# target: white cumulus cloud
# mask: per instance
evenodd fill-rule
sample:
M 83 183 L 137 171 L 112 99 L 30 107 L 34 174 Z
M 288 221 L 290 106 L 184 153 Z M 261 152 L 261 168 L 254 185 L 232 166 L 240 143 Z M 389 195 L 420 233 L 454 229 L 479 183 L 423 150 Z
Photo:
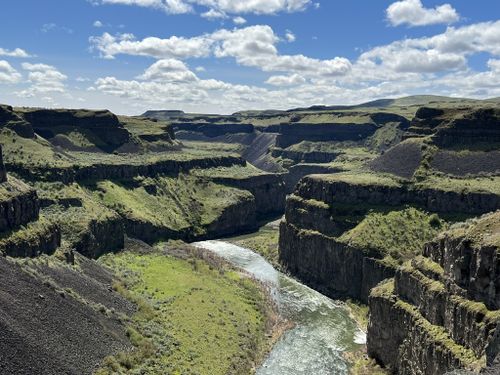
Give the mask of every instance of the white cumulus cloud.
M 13 50 L 9 50 L 1 48 L 0 49 L 0 56 L 12 57 L 19 58 L 26 58 L 33 57 L 24 50 L 20 48 L 16 48 Z
M 289 76 L 280 75 L 272 76 L 265 82 L 268 84 L 275 86 L 291 86 L 298 85 L 302 84 L 306 82 L 305 78 L 297 74 L 293 74 Z
M 287 29 L 285 36 L 286 40 L 291 43 L 292 41 L 293 43 L 296 39 L 296 36 L 295 35 L 292 31 L 288 30 Z
M 222 29 L 210 34 L 206 34 L 190 38 L 186 38 L 174 36 L 164 39 L 149 37 L 142 40 L 136 40 L 132 34 L 123 34 L 115 36 L 105 32 L 101 37 L 91 37 L 90 41 L 93 48 L 99 51 L 102 57 L 110 59 L 120 54 L 147 56 L 159 59 L 170 58 L 182 59 L 214 56 L 218 58 L 233 57 L 238 64 L 251 67 L 255 67 L 264 71 L 277 72 L 299 73 L 303 75 L 319 76 L 323 75 L 330 76 L 343 75 L 349 72 L 351 65 L 348 59 L 339 57 L 325 60 L 311 58 L 300 54 L 296 55 L 280 55 L 276 46 L 281 40 L 268 25 L 256 25 L 243 28 L 230 30 Z
M 248 22 L 247 21 L 244 17 L 238 16 L 233 18 L 233 23 L 237 25 L 242 25 Z
M 10 63 L 4 60 L 0 60 L 0 84 L 4 83 L 8 83 L 10 84 L 19 82 L 21 78 L 21 74 L 9 64 Z
M 391 4 L 386 11 L 387 18 L 392 26 L 398 26 L 404 24 L 411 26 L 421 26 L 435 24 L 449 24 L 458 21 L 460 17 L 456 10 L 449 4 L 445 4 L 437 6 L 434 8 L 425 8 L 421 0 L 402 0 Z
M 132 5 L 151 8 L 161 10 L 169 14 L 181 14 L 188 13 L 193 11 L 192 6 L 182 0 L 89 0 L 92 4 L 96 5 L 103 4 L 111 4 Z
M 101 37 L 91 37 L 90 40 L 92 47 L 99 51 L 103 58 L 111 59 L 120 54 L 143 56 L 150 56 L 156 58 L 177 58 L 200 57 L 205 57 L 209 55 L 212 41 L 203 36 L 191 38 L 173 36 L 167 39 L 162 39 L 155 37 L 149 37 L 140 41 L 136 40 L 134 35 L 130 34 L 121 34 L 114 36 L 108 33 L 104 33 Z
M 28 72 L 28 80 L 31 85 L 28 89 L 17 92 L 17 96 L 29 98 L 39 95 L 49 93 L 65 93 L 65 86 L 64 81 L 68 80 L 66 76 L 53 66 L 39 63 L 35 64 L 27 63 L 23 63 L 22 68 Z
M 150 66 L 139 78 L 143 80 L 147 80 L 169 82 L 190 82 L 197 81 L 198 77 L 191 71 L 189 69 L 184 62 L 176 59 L 162 59 Z
M 205 10 L 201 14 L 210 19 L 210 15 L 219 14 L 231 14 L 235 15 L 240 14 L 273 14 L 281 12 L 295 12 L 302 11 L 312 4 L 312 0 L 87 0 L 95 5 L 106 4 L 113 4 L 132 5 L 151 8 L 161 10 L 169 14 L 181 14 L 194 12 L 194 6 L 200 7 Z

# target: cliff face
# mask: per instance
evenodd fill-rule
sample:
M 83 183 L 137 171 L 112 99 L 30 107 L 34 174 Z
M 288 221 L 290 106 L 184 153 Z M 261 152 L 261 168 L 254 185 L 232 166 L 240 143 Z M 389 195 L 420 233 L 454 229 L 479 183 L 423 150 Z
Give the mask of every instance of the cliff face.
M 462 145 L 468 145 L 476 143 L 487 143 L 500 142 L 500 111 L 495 108 L 482 108 L 478 109 L 462 108 L 456 108 L 440 109 L 423 107 L 418 110 L 415 117 L 412 121 L 406 137 L 432 135 L 433 142 L 437 145 L 443 147 Z
M 26 228 L 20 228 L 5 235 L 0 235 L 0 254 L 6 255 L 11 257 L 26 258 L 28 257 L 33 258 L 43 254 L 51 254 L 61 245 L 61 236 L 60 229 L 57 224 L 49 222 L 45 220 L 39 220 L 39 221 L 28 224 Z
M 0 183 L 5 182 L 7 178 L 6 170 L 4 165 L 3 162 L 2 150 L 0 146 Z
M 479 219 L 460 226 L 456 225 L 449 231 L 441 235 L 425 247 L 424 257 L 418 257 L 398 270 L 393 281 L 389 281 L 373 289 L 369 299 L 370 319 L 368 334 L 368 354 L 399 374 L 440 374 L 459 368 L 474 369 L 485 364 L 481 359 L 486 355 L 487 364 L 493 364 L 499 352 L 495 334 L 500 324 L 497 287 L 498 283 L 497 259 L 500 248 L 500 210 Z
M 279 239 L 280 259 L 290 273 L 298 277 L 309 285 L 334 298 L 355 298 L 365 302 L 367 301 L 369 291 L 382 280 L 394 275 L 395 270 L 391 267 L 365 253 L 359 249 L 351 247 L 335 239 L 314 231 L 302 230 L 285 220 L 280 226 L 280 235 Z
M 22 137 L 27 138 L 34 138 L 34 131 L 31 125 L 24 118 L 14 111 L 14 109 L 10 106 L 4 105 L 0 105 L 0 129 L 4 127 L 13 130 L 17 134 Z
M 328 152 L 318 151 L 304 152 L 288 150 L 276 149 L 272 151 L 272 156 L 276 158 L 280 158 L 289 159 L 297 163 L 329 163 L 335 160 L 342 153 L 338 152 Z
M 75 250 L 88 257 L 95 259 L 104 254 L 116 251 L 123 249 L 124 245 L 125 232 L 122 218 L 118 214 L 113 217 L 110 217 L 103 220 L 93 220 L 88 223 L 86 231 L 82 233 L 78 241 L 72 244 Z
M 378 128 L 376 124 L 372 123 L 362 124 L 313 124 L 295 123 L 291 124 L 280 124 L 279 133 L 276 143 L 276 147 L 285 148 L 291 145 L 305 141 L 316 141 L 320 142 L 331 141 L 358 141 L 373 135 Z
M 175 175 L 183 171 L 187 171 L 197 168 L 201 169 L 214 167 L 239 165 L 243 166 L 247 163 L 242 158 L 229 156 L 216 156 L 209 158 L 205 157 L 189 160 L 179 160 L 171 159 L 140 163 L 129 163 L 123 162 L 112 164 L 101 164 L 97 163 L 90 165 L 76 165 L 72 167 L 64 168 L 53 167 L 51 168 L 33 166 L 28 168 L 24 165 L 10 164 L 8 166 L 10 170 L 24 176 L 38 179 L 44 181 L 55 181 L 67 184 L 77 181 L 94 180 L 119 179 L 131 179 L 137 176 L 154 176 L 160 174 L 164 174 Z
M 81 110 L 55 110 L 35 109 L 24 112 L 24 117 L 32 126 L 35 131 L 45 138 L 49 139 L 72 128 L 89 130 L 102 140 L 106 144 L 110 146 L 119 146 L 127 142 L 130 138 L 130 134 L 119 121 L 116 115 L 106 110 L 99 111 Z
M 264 218 L 283 213 L 285 208 L 286 193 L 285 184 L 281 175 L 275 174 L 260 174 L 262 175 L 251 176 L 244 178 L 231 178 L 217 177 L 213 179 L 214 182 L 244 190 L 247 190 L 251 192 L 255 199 L 256 211 L 257 217 Z
M 304 141 L 322 142 L 329 141 L 358 141 L 363 140 L 371 136 L 380 128 L 384 125 L 390 123 L 399 123 L 400 129 L 406 129 L 409 124 L 407 119 L 397 114 L 381 112 L 368 114 L 361 112 L 360 113 L 338 114 L 338 118 L 331 117 L 330 122 L 318 123 L 308 123 L 303 119 L 304 122 L 294 122 L 293 118 L 287 123 L 280 124 L 278 131 L 280 134 L 277 140 L 276 146 L 282 148 Z M 354 122 L 352 123 L 343 116 L 351 117 Z M 298 120 L 302 117 L 297 114 Z
M 237 123 L 232 124 L 230 123 L 216 124 L 210 123 L 199 123 L 195 122 L 191 123 L 186 122 L 184 123 L 175 123 L 173 127 L 177 131 L 186 131 L 200 133 L 206 136 L 211 138 L 220 136 L 226 134 L 249 133 L 253 133 L 254 129 L 253 125 L 249 124 Z
M 11 176 L 7 177 L 5 169 L 2 162 L 2 153 L 0 147 L 0 255 L 15 257 L 35 257 L 43 253 L 49 254 L 53 253 L 60 244 L 61 239 L 59 227 L 53 223 L 39 217 L 40 207 L 40 203 L 36 191 L 23 182 Z
M 0 183 L 0 232 L 12 230 L 31 221 L 36 220 L 38 217 L 40 207 L 36 192 L 24 183 L 10 176 L 7 181 Z
M 498 241 L 500 237 L 500 213 L 457 228 L 444 234 L 426 246 L 423 254 L 442 267 L 448 279 L 452 281 L 456 292 L 470 299 L 484 303 L 490 309 L 500 309 L 500 257 Z
M 417 205 L 434 212 L 451 213 L 456 212 L 472 214 L 480 214 L 493 211 L 500 208 L 500 196 L 492 193 L 482 192 L 476 192 L 462 193 L 429 188 L 423 188 L 410 184 L 404 185 L 397 183 L 377 183 L 376 178 L 373 184 L 369 181 L 365 183 L 357 183 L 340 177 L 324 178 L 317 176 L 306 176 L 297 187 L 297 194 L 306 199 L 315 199 L 331 205 L 335 203 L 382 205 L 388 206 Z
M 292 195 L 287 200 L 284 220 L 280 229 L 280 259 L 284 266 L 292 273 L 331 296 L 354 297 L 366 302 L 371 288 L 383 280 L 394 275 L 398 265 L 384 260 L 384 253 L 373 249 L 351 246 L 349 241 L 342 240 L 339 236 L 356 226 L 360 216 L 364 217 L 370 209 L 397 209 L 409 204 L 419 206 L 428 211 L 451 213 L 483 213 L 500 208 L 500 196 L 480 193 L 466 195 L 434 189 L 418 189 L 414 186 L 401 184 L 391 179 L 379 178 L 370 181 L 361 175 L 347 176 L 337 174 L 328 176 L 313 175 L 303 178 Z M 485 283 L 485 278 L 482 271 L 474 271 L 470 277 L 477 283 Z M 483 257 L 489 260 L 491 269 L 497 258 Z M 483 248 L 482 252 L 486 253 L 488 248 Z
M 327 165 L 323 165 L 300 163 L 290 167 L 284 177 L 287 190 L 287 193 L 292 193 L 295 189 L 298 182 L 304 177 L 311 174 L 322 174 L 337 173 L 343 171 L 338 168 L 332 167 Z

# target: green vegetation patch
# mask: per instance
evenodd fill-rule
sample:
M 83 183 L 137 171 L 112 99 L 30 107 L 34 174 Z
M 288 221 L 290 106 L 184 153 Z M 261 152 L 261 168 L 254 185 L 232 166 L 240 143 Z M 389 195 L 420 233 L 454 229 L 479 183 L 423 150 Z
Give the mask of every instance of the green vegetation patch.
M 47 167 L 51 166 L 68 167 L 73 164 L 71 158 L 67 155 L 56 152 L 53 146 L 47 141 L 42 138 L 38 137 L 34 139 L 30 138 L 24 138 L 19 136 L 13 131 L 3 128 L 0 132 L 0 144 L 2 148 L 5 163 L 25 165 L 40 167 Z
M 0 184 L 0 202 L 7 201 L 15 198 L 30 191 L 32 189 L 28 185 L 21 181 L 9 175 L 8 180 Z
M 157 254 L 139 255 L 127 252 L 116 255 L 107 255 L 99 260 L 114 271 L 124 282 L 114 285 L 116 289 L 130 299 L 139 303 L 139 310 L 129 322 L 128 333 L 137 350 L 131 353 L 121 353 L 115 357 L 107 358 L 98 374 L 135 373 L 192 374 L 250 374 L 256 362 L 266 349 L 267 342 L 266 335 L 266 298 L 260 287 L 250 279 L 221 265 L 216 267 L 195 257 L 185 260 Z
M 128 131 L 132 134 L 137 136 L 144 135 L 162 135 L 166 133 L 171 126 L 167 122 L 150 120 L 150 119 L 134 117 L 122 116 L 118 116 L 119 120 Z
M 490 193 L 500 195 L 500 176 L 489 176 L 470 178 L 455 178 L 442 175 L 430 175 L 423 181 L 415 185 L 419 188 L 430 188 L 453 192 L 466 193 Z
M 312 178 L 319 180 L 323 180 L 327 182 L 344 182 L 349 184 L 360 185 L 371 185 L 393 187 L 402 187 L 398 179 L 390 175 L 385 175 L 373 173 L 366 171 L 360 171 L 355 173 L 353 172 L 345 172 L 327 175 L 312 175 Z
M 55 222 L 60 226 L 63 239 L 71 244 L 79 242 L 83 236 L 89 232 L 89 226 L 93 223 L 105 222 L 109 220 L 116 220 L 120 218 L 117 213 L 109 209 L 97 200 L 93 198 L 91 194 L 79 185 L 75 183 L 69 185 L 65 185 L 60 183 L 50 183 L 41 182 L 34 184 L 41 199 L 52 200 L 55 204 L 43 209 L 43 213 L 51 220 Z
M 434 262 L 428 258 L 422 256 L 418 256 L 412 260 L 412 266 L 419 270 L 424 274 L 436 280 L 441 280 L 444 276 L 444 270 L 438 263 Z
M 191 171 L 191 174 L 201 177 L 218 178 L 244 179 L 257 176 L 269 174 L 259 169 L 248 163 L 247 162 L 246 166 L 235 165 L 230 167 L 221 167 L 202 169 L 195 169 Z
M 403 209 L 386 213 L 374 212 L 369 212 L 365 218 L 354 228 L 344 233 L 339 239 L 340 241 L 365 251 L 373 250 L 379 253 L 381 257 L 385 257 L 385 260 L 391 264 L 401 264 L 405 261 L 412 258 L 421 252 L 425 243 L 433 239 L 447 224 L 435 214 L 430 214 L 412 207 Z
M 97 182 L 95 186 L 88 186 L 89 190 L 97 200 L 101 201 L 104 205 L 116 211 L 121 215 L 131 220 L 151 223 L 157 226 L 169 228 L 178 231 L 192 228 L 199 234 L 203 233 L 204 227 L 216 221 L 226 208 L 245 200 L 254 199 L 250 192 L 228 187 L 189 175 L 181 174 L 177 177 L 136 178 L 132 181 L 123 182 L 106 180 Z
M 21 246 L 29 248 L 36 248 L 40 247 L 45 238 L 50 238 L 52 231 L 57 230 L 53 222 L 49 220 L 44 216 L 40 216 L 37 220 L 29 223 L 14 230 L 0 234 L 0 254 L 6 254 L 9 249 L 18 248 Z

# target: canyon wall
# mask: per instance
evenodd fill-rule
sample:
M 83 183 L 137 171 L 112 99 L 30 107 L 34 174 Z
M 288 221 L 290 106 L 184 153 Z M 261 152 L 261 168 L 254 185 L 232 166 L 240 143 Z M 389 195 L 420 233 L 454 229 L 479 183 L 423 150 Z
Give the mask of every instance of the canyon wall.
M 363 217 L 371 209 L 389 208 L 396 209 L 409 205 L 414 205 L 428 211 L 451 214 L 458 213 L 477 214 L 491 211 L 500 208 L 500 196 L 490 193 L 477 193 L 463 194 L 435 189 L 419 189 L 414 186 L 405 186 L 389 178 L 376 178 L 368 181 L 364 175 L 348 175 L 336 174 L 305 176 L 297 186 L 295 191 L 287 200 L 285 218 L 280 227 L 280 260 L 289 271 L 311 285 L 334 297 L 351 297 L 367 302 L 370 289 L 383 280 L 395 274 L 397 265 L 383 261 L 385 254 L 373 250 L 353 247 L 338 238 L 341 234 L 355 226 L 359 217 Z
M 130 179 L 137 176 L 154 176 L 160 174 L 164 174 L 175 175 L 181 172 L 186 172 L 192 169 L 198 168 L 227 167 L 237 165 L 244 166 L 246 163 L 244 159 L 232 156 L 215 156 L 213 157 L 204 157 L 194 158 L 190 160 L 177 160 L 173 159 L 159 160 L 144 160 L 142 164 L 138 162 L 134 163 L 120 162 L 106 164 L 102 163 L 95 163 L 91 165 L 77 165 L 65 168 L 57 167 L 47 167 L 27 166 L 18 164 L 8 163 L 7 166 L 11 172 L 15 172 L 25 177 L 45 181 L 55 181 L 67 184 L 74 182 L 88 180 L 123 179 Z
M 423 255 L 407 263 L 397 271 L 394 278 L 373 289 L 369 297 L 370 315 L 367 346 L 369 355 L 396 373 L 403 374 L 441 374 L 454 369 L 466 369 L 475 370 L 485 365 L 492 365 L 499 352 L 496 336 L 500 321 L 499 301 L 500 249 L 500 211 L 456 226 L 425 246 Z

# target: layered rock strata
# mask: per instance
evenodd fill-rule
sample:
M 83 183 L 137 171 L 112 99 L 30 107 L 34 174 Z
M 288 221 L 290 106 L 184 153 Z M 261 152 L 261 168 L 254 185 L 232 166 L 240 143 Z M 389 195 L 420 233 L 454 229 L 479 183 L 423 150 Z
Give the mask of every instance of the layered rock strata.
M 499 351 L 496 333 L 500 328 L 499 291 L 500 217 L 500 210 L 460 226 L 456 225 L 449 231 L 439 236 L 425 247 L 424 256 L 414 259 L 398 270 L 394 278 L 373 289 L 369 297 L 370 315 L 367 346 L 369 355 L 396 373 L 403 374 L 442 374 L 455 369 L 464 369 L 476 370 L 482 366 L 494 364 Z
M 384 254 L 372 250 L 353 247 L 337 239 L 341 234 L 355 226 L 370 209 L 400 208 L 406 205 L 414 205 L 432 212 L 477 214 L 491 211 L 500 208 L 500 196 L 490 193 L 477 193 L 463 194 L 433 189 L 419 189 L 414 186 L 401 184 L 393 179 L 380 177 L 369 179 L 368 176 L 336 174 L 305 176 L 297 186 L 295 191 L 287 200 L 285 218 L 280 227 L 280 260 L 290 272 L 316 288 L 322 290 L 331 296 L 351 297 L 366 302 L 371 288 L 386 278 L 395 275 L 395 265 L 384 262 Z

